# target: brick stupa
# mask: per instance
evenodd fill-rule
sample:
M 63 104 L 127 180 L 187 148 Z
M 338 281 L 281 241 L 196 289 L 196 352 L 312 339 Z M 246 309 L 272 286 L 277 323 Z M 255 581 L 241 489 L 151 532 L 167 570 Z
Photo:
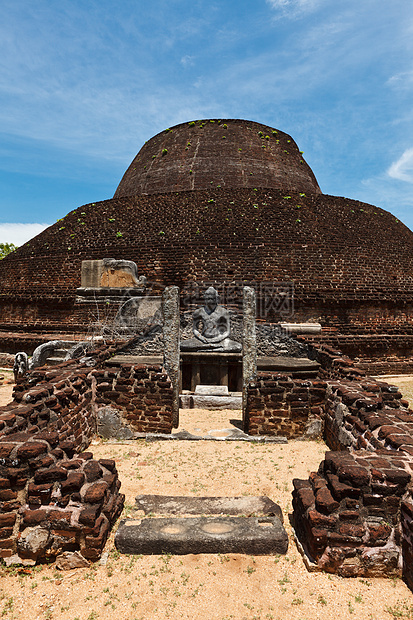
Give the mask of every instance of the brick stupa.
M 90 318 L 84 306 L 75 305 L 76 290 L 80 285 L 82 260 L 110 258 L 133 260 L 137 265 L 138 272 L 161 289 L 172 284 L 183 288 L 190 282 L 223 284 L 289 282 L 295 286 L 293 321 L 315 320 L 322 323 L 324 338 L 347 340 L 352 353 L 360 353 L 362 337 L 377 343 L 377 333 L 399 340 L 400 348 L 411 348 L 413 333 L 413 233 L 390 213 L 374 206 L 349 199 L 322 194 L 314 175 L 294 141 L 289 135 L 268 126 L 242 120 L 215 120 L 185 122 L 160 133 L 144 144 L 126 172 L 112 199 L 79 207 L 0 262 L 0 323 L 2 348 L 10 350 L 13 337 L 6 334 L 18 332 L 43 334 L 83 332 Z M 283 318 L 275 313 L 264 318 L 275 321 Z

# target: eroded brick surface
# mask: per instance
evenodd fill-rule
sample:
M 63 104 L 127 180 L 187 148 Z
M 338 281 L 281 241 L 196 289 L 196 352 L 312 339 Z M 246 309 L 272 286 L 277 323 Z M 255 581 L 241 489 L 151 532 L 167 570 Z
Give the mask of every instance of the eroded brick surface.
M 51 560 L 64 551 L 80 550 L 85 557 L 94 561 L 100 556 L 111 528 L 122 510 L 125 497 L 119 493 L 120 483 L 114 459 L 93 460 L 93 453 L 84 451 L 96 431 L 96 409 L 107 402 L 115 405 L 132 427 L 139 431 L 172 432 L 172 393 L 170 381 L 162 366 L 129 365 L 112 367 L 104 362 L 116 351 L 113 347 L 104 346 L 91 353 L 96 363 L 95 368 L 84 366 L 79 362 L 65 362 L 54 368 L 42 367 L 30 373 L 30 381 L 22 380 L 15 388 L 13 401 L 0 409 L 0 557 L 8 557 L 17 553 L 23 558 L 30 558 L 39 561 Z M 126 378 L 128 382 L 128 391 L 119 391 L 116 386 L 123 385 Z
M 353 453 L 347 451 L 327 452 L 318 472 L 310 475 L 309 481 L 294 480 L 293 504 L 294 508 L 294 522 L 297 534 L 311 559 L 323 570 L 345 576 L 401 576 L 402 557 L 400 509 L 408 490 L 412 475 L 411 460 L 409 456 L 383 450 L 378 453 L 360 450 Z
M 252 435 L 276 435 L 291 438 L 299 437 L 305 434 L 309 422 L 316 420 L 321 420 L 322 409 L 324 405 L 327 383 L 319 380 L 305 380 L 293 379 L 281 373 L 259 372 L 255 381 L 250 383 L 247 389 L 247 400 L 245 424 L 244 431 Z

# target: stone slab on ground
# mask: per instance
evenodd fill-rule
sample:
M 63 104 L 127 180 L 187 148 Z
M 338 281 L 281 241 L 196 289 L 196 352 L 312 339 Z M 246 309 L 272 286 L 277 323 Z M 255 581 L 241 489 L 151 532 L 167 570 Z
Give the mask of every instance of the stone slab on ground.
M 69 570 L 88 567 L 90 565 L 90 561 L 83 557 L 79 551 L 72 552 L 64 552 L 57 556 L 56 561 L 56 568 L 60 570 Z
M 147 356 L 125 355 L 115 355 L 106 362 L 111 365 L 132 364 L 155 364 L 163 364 L 163 356 Z
M 179 555 L 209 553 L 239 553 L 251 555 L 261 555 L 286 554 L 288 547 L 288 538 L 286 532 L 278 517 L 191 517 L 189 518 L 166 518 L 128 519 L 122 520 L 115 536 L 115 546 L 121 553 L 132 554 L 159 555 L 165 553 L 170 553 Z
M 144 511 L 145 515 L 149 514 L 164 515 L 169 514 L 182 515 L 186 514 L 201 515 L 209 515 L 213 514 L 247 516 L 251 515 L 258 516 L 277 516 L 283 523 L 283 516 L 281 508 L 274 502 L 265 496 L 211 497 L 176 496 L 150 495 L 137 495 L 135 509 Z
M 207 435 L 195 435 L 185 430 L 169 434 L 157 433 L 134 433 L 133 440 L 145 439 L 147 441 L 175 441 L 179 440 L 196 441 L 239 441 L 259 443 L 267 443 L 288 444 L 288 439 L 283 436 L 248 435 L 235 428 L 230 429 L 220 429 L 208 431 Z
M 228 387 L 227 385 L 200 385 L 200 384 L 195 387 L 195 395 L 206 396 L 229 396 Z
M 242 396 L 235 396 L 231 395 L 223 396 L 214 395 L 187 394 L 183 395 L 180 395 L 180 404 L 181 408 L 188 408 L 221 410 L 228 409 L 233 410 L 242 408 Z

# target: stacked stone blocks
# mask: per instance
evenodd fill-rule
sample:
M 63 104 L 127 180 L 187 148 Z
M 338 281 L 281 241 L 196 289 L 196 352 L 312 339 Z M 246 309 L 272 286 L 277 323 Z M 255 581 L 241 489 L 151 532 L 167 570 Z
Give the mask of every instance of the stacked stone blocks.
M 21 559 L 38 561 L 53 560 L 63 552 L 79 550 L 86 559 L 95 560 L 99 558 L 110 530 L 123 508 L 124 496 L 119 493 L 120 484 L 114 461 L 109 459 L 93 460 L 91 453 L 86 452 L 75 456 L 73 442 L 62 442 L 64 449 L 59 446 L 58 433 L 49 432 L 37 435 L 35 439 L 22 442 L 0 441 L 0 486 L 0 557 L 6 558 L 17 554 Z
M 308 480 L 295 480 L 293 493 L 294 523 L 299 539 L 310 559 L 318 569 L 336 573 L 342 576 L 402 576 L 413 589 L 413 506 L 412 495 L 413 445 L 413 413 L 396 386 L 368 377 L 338 351 L 329 346 L 313 344 L 310 348 L 311 356 L 323 365 L 323 374 L 327 381 L 326 397 L 323 412 L 325 441 L 336 452 L 328 452 L 317 473 L 312 473 Z

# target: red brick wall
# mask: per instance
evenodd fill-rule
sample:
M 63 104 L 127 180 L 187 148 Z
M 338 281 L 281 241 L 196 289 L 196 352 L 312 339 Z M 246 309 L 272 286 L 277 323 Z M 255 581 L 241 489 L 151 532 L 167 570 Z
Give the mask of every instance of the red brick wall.
M 327 452 L 318 473 L 312 473 L 308 481 L 295 480 L 293 493 L 294 525 L 301 543 L 319 569 L 346 577 L 380 576 L 384 577 L 401 576 L 401 562 L 402 558 L 400 512 L 401 503 L 411 479 L 411 458 L 399 452 L 383 452 L 359 451 L 352 454 L 348 452 Z
M 76 361 L 67 362 L 53 368 L 43 367 L 34 371 L 16 386 L 13 401 L 0 409 L 0 557 L 9 557 L 17 553 L 20 557 L 39 561 L 52 560 L 64 551 L 80 550 L 84 557 L 94 560 L 100 556 L 111 528 L 122 510 L 124 497 L 119 491 L 120 485 L 114 461 L 110 459 L 93 460 L 93 454 L 82 451 L 89 443 L 96 430 L 96 409 L 109 403 L 115 406 L 134 429 L 139 431 L 172 432 L 172 392 L 170 379 L 162 367 L 126 364 L 122 366 L 106 366 L 105 363 L 115 351 L 115 347 L 102 347 L 90 354 L 96 361 L 96 368 L 91 368 Z M 27 541 L 33 531 L 41 531 L 44 542 L 35 553 Z
M 321 363 L 320 374 L 321 380 L 300 380 L 274 373 L 258 373 L 256 381 L 249 384 L 247 391 L 246 431 L 252 434 L 284 435 L 291 438 L 302 434 L 311 415 L 321 418 L 324 424 L 324 437 L 329 447 L 336 451 L 327 453 L 317 473 L 312 473 L 308 480 L 295 480 L 293 493 L 294 525 L 298 537 L 307 555 L 319 569 L 345 576 L 404 576 L 409 586 L 413 589 L 413 503 L 410 486 L 413 467 L 413 413 L 396 386 L 367 377 L 363 371 L 358 370 L 350 359 L 331 347 L 313 343 L 310 348 L 311 357 Z
M 385 333 L 413 334 L 413 233 L 390 214 L 376 207 L 348 199 L 312 194 L 287 193 L 272 189 L 222 189 L 191 191 L 110 200 L 78 208 L 0 262 L 0 330 L 63 330 L 83 331 L 90 318 L 88 306 L 74 306 L 75 290 L 80 284 L 81 260 L 109 257 L 136 261 L 138 272 L 159 285 L 177 285 L 183 290 L 191 281 L 238 284 L 240 302 L 243 283 L 295 282 L 294 321 L 319 319 L 324 328 L 346 334 Z M 274 321 L 285 318 L 276 312 L 263 318 Z
M 169 377 L 161 365 L 143 365 L 125 364 L 120 367 L 109 367 L 92 371 L 91 376 L 96 380 L 96 406 L 113 405 L 120 413 L 123 420 L 137 432 L 172 433 L 172 417 L 173 391 Z
M 408 374 L 413 372 L 413 334 L 356 334 L 346 335 L 329 332 L 324 330 L 321 336 L 298 338 L 308 343 L 313 343 L 318 347 L 322 345 L 331 347 L 352 358 L 358 368 L 371 375 L 390 374 Z
M 386 383 L 366 380 L 360 383 L 343 381 L 328 383 L 327 396 L 325 407 L 325 440 L 333 450 L 342 450 L 347 448 L 376 450 L 383 449 L 397 450 L 401 449 L 405 452 L 413 455 L 413 413 L 397 388 Z
M 279 373 L 259 372 L 255 381 L 250 383 L 247 388 L 247 398 L 246 413 L 244 425 L 244 431 L 251 435 L 279 435 L 291 438 L 300 437 L 304 435 L 308 421 L 315 419 L 321 419 L 325 399 L 326 383 L 322 381 L 304 380 L 295 379 Z
M 27 441 L 10 441 L 5 437 L 0 438 L 0 525 L 0 557 L 9 557 L 17 553 L 20 557 L 39 561 L 54 560 L 61 552 L 80 550 L 84 557 L 93 560 L 99 559 L 111 528 L 122 510 L 124 498 L 119 492 L 120 485 L 114 461 L 109 459 L 93 460 L 92 454 L 87 452 L 74 456 L 74 446 L 72 442 L 59 442 L 58 433 L 47 432 L 37 434 Z M 36 551 L 24 542 L 28 533 L 40 529 L 48 539 Z
M 401 504 L 401 515 L 400 513 L 402 532 L 403 569 L 403 576 L 410 589 L 413 590 L 413 500 L 411 494 Z
M 326 397 L 323 409 L 325 439 L 330 448 L 339 452 L 328 452 L 317 473 L 312 473 L 307 481 L 295 480 L 293 498 L 295 528 L 301 543 L 319 569 L 345 576 L 404 576 L 409 586 L 413 588 L 412 558 L 413 554 L 413 507 L 410 484 L 413 467 L 413 413 L 397 387 L 359 374 L 348 358 L 329 346 L 312 344 L 311 355 L 323 365 L 322 373 L 327 379 Z

